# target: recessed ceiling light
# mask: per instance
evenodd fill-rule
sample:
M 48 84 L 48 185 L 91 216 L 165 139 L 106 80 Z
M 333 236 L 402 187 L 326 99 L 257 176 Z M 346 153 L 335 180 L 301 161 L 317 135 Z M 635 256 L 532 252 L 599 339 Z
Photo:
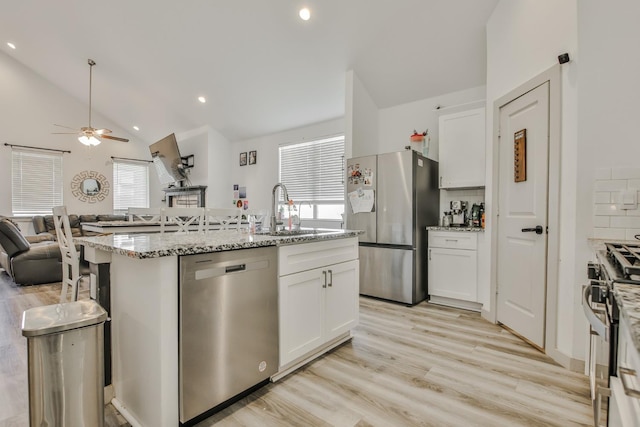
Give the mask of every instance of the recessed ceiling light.
M 200 96 L 199 98 L 198 96 L 198 101 L 202 103 L 206 103 L 206 98 L 204 96 Z
M 303 8 L 299 11 L 299 15 L 301 19 L 306 21 L 310 19 L 310 11 L 307 7 Z
M 13 43 L 9 42 L 7 42 L 7 44 L 10 48 L 15 50 L 16 48 L 16 47 Z
M 134 130 L 139 131 L 140 130 L 139 127 L 134 125 L 133 128 Z

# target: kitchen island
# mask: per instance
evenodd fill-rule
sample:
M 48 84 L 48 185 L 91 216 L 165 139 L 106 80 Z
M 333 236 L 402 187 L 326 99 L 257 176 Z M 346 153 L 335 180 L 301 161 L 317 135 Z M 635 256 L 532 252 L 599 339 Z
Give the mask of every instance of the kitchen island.
M 278 265 L 280 349 L 281 356 L 278 374 L 273 378 L 282 376 L 350 338 L 350 330 L 357 322 L 358 269 L 357 252 L 357 238 L 359 231 L 332 230 L 305 234 L 277 236 L 229 231 L 199 233 L 123 234 L 77 238 L 77 242 L 84 246 L 86 259 L 95 266 L 108 266 L 110 296 L 105 304 L 109 306 L 111 322 L 113 404 L 133 426 L 177 426 L 180 420 L 179 397 L 179 320 L 180 258 L 193 255 L 275 246 L 278 250 Z M 324 277 L 325 282 L 320 282 L 317 277 Z M 334 292 L 330 297 L 327 286 Z

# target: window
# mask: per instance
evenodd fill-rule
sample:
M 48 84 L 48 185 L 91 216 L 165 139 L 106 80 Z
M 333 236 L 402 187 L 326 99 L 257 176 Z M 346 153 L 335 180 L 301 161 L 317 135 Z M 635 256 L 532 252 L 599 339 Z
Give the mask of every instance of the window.
M 149 192 L 148 163 L 144 162 L 114 160 L 113 167 L 113 199 L 115 212 L 125 212 L 129 207 L 144 208 L 149 208 Z
M 344 172 L 343 168 L 344 156 L 344 135 L 300 143 L 279 146 L 280 164 L 280 180 L 287 188 L 289 196 L 300 210 L 299 215 L 301 219 L 341 220 L 341 215 L 344 211 Z
M 46 153 L 35 151 L 14 149 L 12 151 L 12 212 L 14 216 L 50 215 L 54 206 L 59 206 L 63 204 L 62 157 L 62 153 Z

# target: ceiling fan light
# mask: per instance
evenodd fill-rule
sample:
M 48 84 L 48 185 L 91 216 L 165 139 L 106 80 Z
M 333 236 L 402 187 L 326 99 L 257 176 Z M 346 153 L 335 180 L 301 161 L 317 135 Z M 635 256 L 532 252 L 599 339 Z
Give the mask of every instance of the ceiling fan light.
M 88 137 L 85 135 L 83 135 L 78 138 L 78 141 L 87 146 L 96 146 L 98 145 L 102 142 L 93 136 Z

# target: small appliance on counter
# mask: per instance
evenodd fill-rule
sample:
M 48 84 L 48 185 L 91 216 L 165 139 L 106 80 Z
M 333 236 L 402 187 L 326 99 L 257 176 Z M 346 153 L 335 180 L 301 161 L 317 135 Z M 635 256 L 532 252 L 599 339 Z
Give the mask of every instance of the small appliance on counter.
M 452 216 L 451 212 L 447 211 L 448 212 L 444 212 L 442 223 L 442 226 L 445 227 L 450 227 L 452 222 Z
M 450 201 L 451 217 L 451 226 L 458 226 L 462 227 L 467 226 L 467 207 L 468 203 L 465 201 Z
M 474 203 L 471 209 L 471 226 L 474 227 L 480 227 L 481 225 L 482 215 L 484 212 L 484 203 L 476 204 Z

